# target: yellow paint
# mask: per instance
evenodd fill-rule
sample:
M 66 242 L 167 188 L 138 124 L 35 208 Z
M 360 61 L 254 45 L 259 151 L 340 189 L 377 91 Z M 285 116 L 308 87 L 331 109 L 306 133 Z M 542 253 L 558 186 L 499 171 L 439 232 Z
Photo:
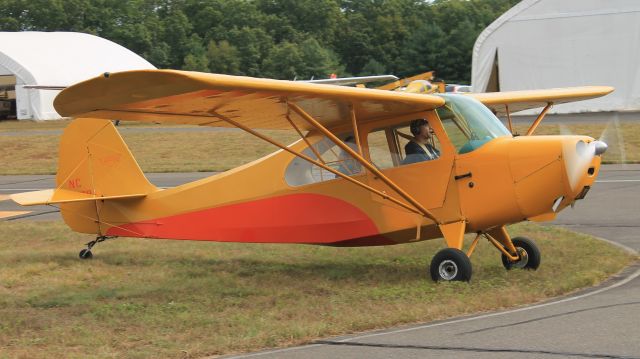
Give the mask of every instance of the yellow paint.
M 74 202 L 102 200 L 127 199 L 132 199 L 145 197 L 147 194 L 132 194 L 122 195 L 104 196 L 89 194 L 63 189 L 50 189 L 46 190 L 20 193 L 9 196 L 14 201 L 22 206 L 43 205 L 65 203 Z
M 378 118 L 400 115 L 433 109 L 444 104 L 444 100 L 437 96 L 403 93 L 371 89 L 243 77 L 168 70 L 143 70 L 110 74 L 109 78 L 100 77 L 71 86 L 55 98 L 54 107 L 63 116 L 131 120 L 153 122 L 170 122 L 219 127 L 233 127 L 211 113 L 215 111 L 234 120 L 240 119 L 244 125 L 254 129 L 292 129 L 286 118 L 288 110 L 283 101 L 298 105 L 326 127 L 333 127 L 348 120 L 352 105 L 358 121 L 363 122 Z M 292 119 L 301 129 L 310 130 L 316 129 L 296 116 Z M 131 84 L 135 84 L 135 91 L 131 91 Z
M 544 107 L 549 103 L 558 104 L 589 99 L 603 96 L 612 92 L 615 88 L 607 86 L 584 86 L 582 87 L 560 88 L 553 89 L 535 90 L 512 91 L 485 93 L 471 93 L 467 95 L 475 98 L 500 115 L 506 115 L 507 111 L 504 105 L 508 105 L 508 109 L 511 114 L 520 111 L 533 108 Z
M 0 219 L 3 219 L 17 216 L 27 214 L 32 212 L 29 211 L 0 211 Z
M 13 197 L 26 203 L 60 203 L 63 219 L 75 231 L 86 233 L 104 233 L 114 225 L 132 223 L 154 226 L 160 218 L 291 194 L 319 194 L 349 202 L 370 218 L 381 235 L 397 243 L 414 241 L 418 232 L 420 240 L 444 237 L 448 246 L 461 249 L 464 232 L 490 232 L 498 243 L 508 248 L 513 246 L 503 226 L 530 218 L 547 218 L 555 199 L 564 196 L 558 211 L 569 205 L 583 188 L 594 183 L 601 159 L 596 155 L 588 165 L 595 168 L 595 175 L 580 172 L 570 181 L 566 162 L 579 141 L 592 142 L 592 138 L 581 136 L 556 136 L 498 137 L 470 153 L 458 154 L 434 110 L 445 102 L 441 97 L 387 91 L 164 70 L 112 74 L 75 85 L 62 92 L 55 100 L 56 109 L 64 116 L 81 116 L 68 126 L 61 139 L 60 158 L 55 190 Z M 291 121 L 301 130 L 310 130 L 306 138 L 290 146 L 291 152 L 282 150 L 238 168 L 174 188 L 160 190 L 148 182 L 115 128 L 108 119 L 187 123 L 228 128 L 234 122 L 250 129 L 291 128 Z M 435 160 L 379 170 L 368 163 L 362 173 L 350 177 L 380 192 L 374 193 L 343 178 L 293 187 L 285 181 L 285 171 L 296 157 L 295 152 L 311 154 L 307 147 L 322 140 L 321 133 L 344 134 L 356 127 L 363 159 L 370 162 L 368 134 L 380 128 L 402 124 L 416 118 L 426 118 L 440 141 L 442 155 Z M 509 93 L 472 95 L 490 106 L 508 104 L 510 109 L 550 102 L 558 103 L 604 95 L 611 90 L 608 86 Z M 392 202 L 379 193 L 386 193 L 405 202 L 406 207 Z M 423 215 L 407 210 L 407 206 L 424 208 Z M 303 113 L 309 115 L 314 121 L 304 119 Z
M 439 228 L 443 235 L 448 246 L 448 247 L 453 248 L 462 249 L 466 224 L 463 220 L 458 222 L 454 222 L 452 223 L 439 225 Z

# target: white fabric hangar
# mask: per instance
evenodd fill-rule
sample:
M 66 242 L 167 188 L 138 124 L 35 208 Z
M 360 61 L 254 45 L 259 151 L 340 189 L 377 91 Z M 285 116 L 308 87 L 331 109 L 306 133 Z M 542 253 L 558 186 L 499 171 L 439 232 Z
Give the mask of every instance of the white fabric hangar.
M 480 34 L 473 49 L 472 70 L 472 89 L 477 92 L 509 91 L 591 85 L 606 85 L 616 87 L 616 92 L 601 98 L 555 106 L 550 112 L 561 114 L 587 112 L 631 112 L 640 111 L 640 0 L 523 0 L 492 23 Z
M 0 78 L 10 78 L 15 80 L 3 81 L 6 90 L 8 84 L 15 87 L 15 110 L 18 119 L 50 120 L 60 118 L 53 107 L 53 99 L 61 91 L 26 88 L 24 86 L 56 86 L 65 87 L 97 76 L 109 72 L 144 69 L 156 69 L 153 65 L 128 49 L 108 40 L 88 34 L 69 32 L 0 32 Z

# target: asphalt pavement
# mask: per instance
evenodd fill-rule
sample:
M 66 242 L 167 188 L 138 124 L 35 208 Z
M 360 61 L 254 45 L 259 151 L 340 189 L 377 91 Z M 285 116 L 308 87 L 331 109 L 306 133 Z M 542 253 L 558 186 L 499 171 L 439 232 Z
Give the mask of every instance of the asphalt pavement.
M 319 340 L 309 345 L 226 357 L 231 358 L 281 359 L 294 358 L 316 359 L 337 358 L 493 358 L 625 358 L 640 358 L 640 263 L 637 263 L 599 286 L 543 303 L 510 310 L 372 332 Z M 563 211 L 553 223 L 609 240 L 632 251 L 640 251 L 640 165 L 610 165 L 603 167 L 597 181 L 585 200 L 578 203 L 575 208 Z
M 504 358 L 640 358 L 640 263 L 637 263 L 599 286 L 547 302 L 515 309 L 422 324 L 319 340 L 309 345 L 231 356 L 235 358 Z M 584 201 L 580 201 L 574 209 L 565 209 L 553 224 L 604 238 L 632 251 L 640 251 L 640 165 L 609 165 L 603 167 L 596 183 Z M 54 176 L 0 176 L 0 200 L 8 194 L 22 191 L 52 188 Z M 207 176 L 208 172 L 184 174 L 149 174 L 150 181 L 161 187 L 170 187 Z M 53 207 L 40 206 L 29 208 L 31 213 L 2 220 L 47 220 L 61 218 Z M 0 201 L 0 211 L 25 210 L 9 201 Z

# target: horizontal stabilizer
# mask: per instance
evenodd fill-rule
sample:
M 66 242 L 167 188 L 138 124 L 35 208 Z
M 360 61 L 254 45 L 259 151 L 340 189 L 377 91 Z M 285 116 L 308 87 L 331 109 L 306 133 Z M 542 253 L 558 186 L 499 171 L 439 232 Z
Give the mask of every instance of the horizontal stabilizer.
M 10 195 L 10 198 L 17 203 L 23 206 L 42 205 L 61 203 L 66 203 L 86 201 L 103 200 L 110 200 L 143 198 L 147 194 L 130 194 L 124 195 L 102 196 L 77 192 L 63 189 L 49 189 L 47 190 L 35 191 L 19 193 Z

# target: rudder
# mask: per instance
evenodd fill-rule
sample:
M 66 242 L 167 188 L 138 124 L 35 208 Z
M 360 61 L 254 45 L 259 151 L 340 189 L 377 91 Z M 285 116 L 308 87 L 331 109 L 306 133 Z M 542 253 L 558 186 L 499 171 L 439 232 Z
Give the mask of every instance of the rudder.
M 148 181 L 113 124 L 108 120 L 83 118 L 74 120 L 64 131 L 60 144 L 58 170 L 56 178 L 56 188 L 76 192 L 104 197 L 119 196 L 135 194 L 148 194 L 158 189 Z
M 110 120 L 83 118 L 74 120 L 65 130 L 60 141 L 58 170 L 56 180 L 56 192 L 75 193 L 79 200 L 82 194 L 97 197 L 94 201 L 81 200 L 60 204 L 61 213 L 66 224 L 77 232 L 102 234 L 112 224 L 104 222 L 103 208 L 107 201 L 117 201 L 123 204 L 141 200 L 146 195 L 159 190 L 149 182 L 113 124 Z

